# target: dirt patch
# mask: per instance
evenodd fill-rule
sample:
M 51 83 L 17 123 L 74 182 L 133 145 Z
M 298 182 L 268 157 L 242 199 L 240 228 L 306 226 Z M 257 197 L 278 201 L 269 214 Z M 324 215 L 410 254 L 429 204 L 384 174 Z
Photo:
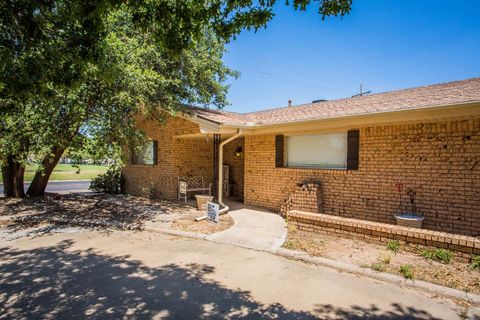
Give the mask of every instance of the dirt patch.
M 227 229 L 233 226 L 234 222 L 233 218 L 229 214 L 225 214 L 220 216 L 218 223 L 214 223 L 206 220 L 199 221 L 195 221 L 193 217 L 185 219 L 181 219 L 173 221 L 172 226 L 173 229 L 191 232 L 209 234 L 222 231 Z
M 0 220 L 0 228 L 3 227 L 9 226 L 9 225 L 13 223 L 9 220 Z
M 158 219 L 172 221 L 176 219 L 182 219 L 200 213 L 194 208 L 182 203 L 164 200 L 152 200 L 130 196 L 113 196 L 96 194 L 92 195 L 86 194 L 72 194 L 61 196 L 50 196 L 20 199 L 6 199 L 0 203 L 0 216 L 9 216 L 10 226 L 15 228 L 32 227 L 47 223 L 99 228 L 109 225 L 122 229 L 130 229 L 134 230 L 141 229 L 147 221 Z
M 387 249 L 387 242 L 384 246 L 359 239 L 352 239 L 321 233 L 311 233 L 298 230 L 293 226 L 289 225 L 287 239 L 283 246 L 288 249 L 304 251 L 313 256 L 320 256 L 334 260 L 374 269 L 379 271 L 402 275 L 399 270 L 402 265 L 411 265 L 414 279 L 422 280 L 441 285 L 473 293 L 480 294 L 480 272 L 470 268 L 469 264 L 453 259 L 451 263 L 445 264 L 422 257 L 421 252 L 415 253 L 409 252 L 402 250 L 401 245 L 399 251 L 395 253 Z
M 157 199 L 151 200 L 144 198 L 123 195 L 115 196 L 96 194 L 70 194 L 68 195 L 48 195 L 44 197 L 19 199 L 7 199 L 0 203 L 0 227 L 8 227 L 17 229 L 50 224 L 86 227 L 91 228 L 113 228 L 128 230 L 141 230 L 145 225 L 154 228 L 171 228 L 179 230 L 208 234 L 217 232 L 227 229 L 233 225 L 233 220 L 229 214 L 220 216 L 219 224 L 204 221 L 197 222 L 193 219 L 204 214 L 186 203 Z

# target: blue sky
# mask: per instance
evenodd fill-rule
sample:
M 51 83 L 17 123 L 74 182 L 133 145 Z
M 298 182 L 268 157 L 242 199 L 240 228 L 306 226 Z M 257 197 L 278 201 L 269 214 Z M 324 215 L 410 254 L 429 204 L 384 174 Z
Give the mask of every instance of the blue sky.
M 374 93 L 480 76 L 480 0 L 353 0 L 353 11 L 343 18 L 329 18 L 323 21 L 313 6 L 306 12 L 295 11 L 280 0 L 274 11 L 276 15 L 266 28 L 255 32 L 244 32 L 227 46 L 228 52 L 223 59 L 226 65 L 241 72 L 239 80 L 231 79 L 228 97 L 231 104 L 225 110 L 246 112 L 287 105 L 288 99 L 292 99 L 294 104 L 307 103 L 316 99 L 331 99 L 348 97 L 359 92 L 360 84 Z

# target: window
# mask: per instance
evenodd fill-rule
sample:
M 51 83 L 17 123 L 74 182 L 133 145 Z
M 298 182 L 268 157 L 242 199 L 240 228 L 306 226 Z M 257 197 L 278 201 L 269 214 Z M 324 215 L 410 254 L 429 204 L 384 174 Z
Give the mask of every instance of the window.
M 140 150 L 132 155 L 132 163 L 135 164 L 152 165 L 156 165 L 157 159 L 157 141 L 151 140 L 152 141 L 147 141 L 141 148 Z
M 290 167 L 309 167 L 331 169 L 347 169 L 347 132 L 343 133 L 290 136 L 286 137 L 286 165 Z

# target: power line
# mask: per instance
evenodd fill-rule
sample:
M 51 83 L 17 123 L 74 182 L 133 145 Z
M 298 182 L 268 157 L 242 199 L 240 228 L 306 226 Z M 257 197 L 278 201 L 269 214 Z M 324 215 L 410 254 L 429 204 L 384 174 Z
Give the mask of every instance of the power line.
M 274 67 L 277 69 L 284 69 L 302 76 L 322 81 L 323 82 L 336 83 L 339 85 L 350 88 L 357 88 L 357 85 L 353 85 L 353 83 L 349 83 L 342 81 L 335 80 L 323 78 L 316 76 L 311 75 L 288 66 L 282 66 L 282 68 L 278 68 L 278 67 L 279 66 L 274 64 L 269 61 L 261 60 L 263 59 L 254 58 L 250 56 L 242 54 L 237 54 L 244 58 L 248 59 L 257 63 L 258 64 L 269 64 L 269 65 Z
M 260 70 L 245 66 L 231 66 L 234 68 L 242 69 L 254 72 L 270 78 L 286 81 L 296 84 L 302 87 L 314 87 L 326 90 L 331 90 L 335 91 L 339 89 L 337 89 L 316 84 L 298 80 L 285 77 L 284 76 Z
M 255 70 L 255 72 L 274 78 L 281 80 L 284 80 L 299 84 L 303 84 L 303 85 L 311 87 L 315 87 L 328 90 L 333 90 L 332 88 L 321 86 L 314 84 L 312 84 L 305 82 L 292 79 L 284 78 L 284 77 L 269 73 L 257 70 Z

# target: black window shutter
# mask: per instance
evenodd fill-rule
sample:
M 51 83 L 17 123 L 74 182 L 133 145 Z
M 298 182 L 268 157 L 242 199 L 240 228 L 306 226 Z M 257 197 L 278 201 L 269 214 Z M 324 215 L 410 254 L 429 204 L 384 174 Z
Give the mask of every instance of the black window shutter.
M 153 165 L 157 165 L 158 161 L 158 142 L 159 141 L 155 140 L 153 142 Z
M 359 130 L 349 130 L 347 134 L 347 169 L 350 170 L 358 170 L 359 166 Z
M 276 154 L 275 157 L 275 166 L 278 167 L 283 167 L 284 165 L 284 136 L 282 135 L 277 135 L 275 139 Z
M 129 149 L 131 150 L 131 163 L 133 164 L 137 164 L 136 161 L 136 155 L 133 148 Z

